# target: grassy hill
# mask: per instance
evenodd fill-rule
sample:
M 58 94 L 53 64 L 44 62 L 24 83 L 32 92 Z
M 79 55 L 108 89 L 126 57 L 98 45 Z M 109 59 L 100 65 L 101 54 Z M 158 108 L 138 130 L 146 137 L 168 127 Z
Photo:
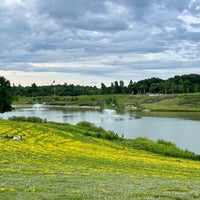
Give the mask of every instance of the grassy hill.
M 16 136 L 20 134 L 25 134 L 24 139 L 19 141 L 4 138 L 0 138 L 0 200 L 23 200 L 27 199 L 32 200 L 55 200 L 70 199 L 77 200 L 86 199 L 90 200 L 105 199 L 123 200 L 136 199 L 200 199 L 200 162 L 178 158 L 174 158 L 151 153 L 146 151 L 136 149 L 130 146 L 126 146 L 122 143 L 116 141 L 112 141 L 91 137 L 81 134 L 79 128 L 71 126 L 47 123 L 14 122 L 1 120 L 0 123 L 0 134 L 5 133 Z
M 23 104 L 21 105 L 27 104 L 42 103 L 46 102 L 47 105 L 76 106 L 74 107 L 89 106 L 97 106 L 110 108 L 118 110 L 123 110 L 128 105 L 132 105 L 136 106 L 139 110 L 148 109 L 154 111 L 200 111 L 200 93 L 189 93 L 187 94 L 175 94 L 153 95 L 129 95 L 125 94 L 111 95 L 89 95 L 72 97 L 68 96 L 60 97 L 58 96 L 54 98 L 50 96 L 46 97 L 45 96 L 41 97 L 17 97 L 13 103 L 13 104 L 18 105 Z

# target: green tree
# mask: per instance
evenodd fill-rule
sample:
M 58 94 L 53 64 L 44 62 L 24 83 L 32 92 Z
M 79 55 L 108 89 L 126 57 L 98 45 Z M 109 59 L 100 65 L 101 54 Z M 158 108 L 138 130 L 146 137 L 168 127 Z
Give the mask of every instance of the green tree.
M 149 92 L 152 93 L 159 93 L 160 91 L 160 83 L 153 83 L 150 85 Z
M 133 94 L 133 90 L 134 84 L 132 80 L 131 79 L 128 85 L 128 92 Z
M 115 94 L 120 93 L 120 87 L 117 80 L 116 82 L 115 80 L 114 85 L 114 87 L 115 91 L 114 89 L 115 93 Z
M 3 77 L 0 77 L 0 113 L 4 113 L 5 112 L 10 111 L 12 110 L 12 106 L 11 106 L 13 98 L 11 90 L 10 82 Z
M 106 85 L 103 83 L 101 83 L 101 94 L 106 94 L 107 90 Z
M 38 88 L 36 84 L 34 83 L 32 84 L 30 90 L 31 88 L 31 93 L 33 97 L 37 92 Z
M 124 81 L 120 80 L 119 83 L 119 93 L 124 93 Z

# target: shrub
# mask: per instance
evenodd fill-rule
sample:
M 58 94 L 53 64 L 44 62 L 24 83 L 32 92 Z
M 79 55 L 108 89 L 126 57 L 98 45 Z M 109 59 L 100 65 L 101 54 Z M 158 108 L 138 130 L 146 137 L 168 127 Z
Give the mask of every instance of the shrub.
M 105 130 L 101 127 L 97 127 L 93 124 L 89 122 L 85 121 L 82 121 L 76 124 L 77 127 L 88 131 L 82 134 L 85 134 L 83 135 L 92 136 L 98 138 L 100 138 L 110 140 L 119 140 L 120 138 L 112 131 L 107 131 Z
M 200 155 L 196 155 L 196 154 L 187 150 L 183 150 L 178 148 L 174 143 L 160 139 L 156 142 L 151 140 L 146 137 L 139 137 L 135 139 L 123 140 L 123 143 L 126 145 L 131 146 L 137 149 L 149 151 L 154 153 L 169 156 L 174 157 L 185 158 L 195 160 L 200 160 Z
M 169 141 L 166 141 L 162 139 L 158 139 L 157 142 L 158 144 L 162 144 L 170 147 L 171 145 L 171 147 L 175 147 L 177 146 L 173 143 Z

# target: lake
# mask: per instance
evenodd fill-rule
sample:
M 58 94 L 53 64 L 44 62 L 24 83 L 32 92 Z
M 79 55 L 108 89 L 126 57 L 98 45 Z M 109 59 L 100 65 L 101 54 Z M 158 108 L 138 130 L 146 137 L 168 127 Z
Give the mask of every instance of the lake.
M 114 110 L 110 110 L 106 109 L 102 111 L 97 110 L 75 109 L 64 108 L 48 107 L 44 107 L 39 104 L 37 104 L 32 107 L 22 108 L 17 108 L 11 112 L 5 113 L 0 115 L 1 118 L 6 119 L 12 116 L 35 116 L 51 121 L 66 123 L 75 124 L 81 121 L 88 121 L 107 130 L 111 130 L 120 135 L 124 134 L 126 138 L 134 138 L 142 136 L 145 136 L 153 140 L 162 139 L 175 143 L 179 148 L 184 149 L 200 154 L 200 113 L 180 112 L 147 112 L 133 113 L 127 112 L 123 114 L 117 114 Z

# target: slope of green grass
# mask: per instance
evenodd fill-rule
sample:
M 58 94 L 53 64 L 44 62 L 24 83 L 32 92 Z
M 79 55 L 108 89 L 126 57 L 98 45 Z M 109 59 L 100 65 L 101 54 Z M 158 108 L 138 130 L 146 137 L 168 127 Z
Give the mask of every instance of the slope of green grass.
M 50 105 L 72 106 L 80 108 L 82 106 L 98 106 L 110 108 L 118 110 L 124 110 L 125 106 L 130 104 L 136 106 L 139 110 L 148 109 L 154 111 L 200 111 L 200 93 L 189 93 L 187 94 L 168 94 L 155 96 L 145 95 L 129 95 L 125 94 L 109 95 L 88 95 L 73 97 L 68 96 L 66 97 L 59 97 L 59 96 L 55 98 L 51 97 L 33 97 L 35 98 L 27 97 L 20 97 L 16 99 L 18 100 L 12 103 L 18 105 L 22 104 L 22 105 L 26 104 L 43 103 L 45 102 Z
M 36 200 L 54 200 L 71 199 L 75 200 L 86 199 L 90 200 L 103 199 L 125 200 L 134 199 L 200 199 L 200 162 L 157 155 L 143 150 L 138 150 L 115 141 L 111 141 L 89 137 L 79 133 L 78 129 L 71 127 L 71 131 L 63 126 L 59 126 L 59 124 L 39 123 L 2 121 L 0 123 L 0 134 L 7 132 L 8 135 L 14 135 L 25 134 L 24 140 L 16 141 L 8 139 L 0 138 L 0 200 L 21 200 L 25 199 Z
M 128 104 L 126 103 L 132 104 L 139 105 L 137 106 L 141 109 L 149 109 L 153 111 L 200 111 L 200 93 L 191 93 L 189 94 L 170 94 L 154 96 L 144 95 L 133 95 L 128 97 L 128 99 L 123 101 L 123 104 Z

